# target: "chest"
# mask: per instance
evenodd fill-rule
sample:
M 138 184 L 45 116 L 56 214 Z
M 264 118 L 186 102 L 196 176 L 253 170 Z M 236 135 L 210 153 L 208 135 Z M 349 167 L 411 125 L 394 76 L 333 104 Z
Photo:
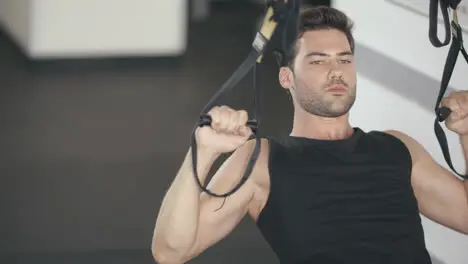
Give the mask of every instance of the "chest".
M 269 199 L 289 214 L 295 214 L 302 216 L 315 212 L 326 215 L 338 213 L 356 215 L 364 214 L 369 216 L 383 214 L 390 212 L 405 214 L 414 212 L 416 204 L 411 184 L 411 159 L 403 149 L 398 149 L 377 145 L 366 148 L 362 148 L 352 152 L 338 152 L 331 150 L 315 148 L 311 149 L 293 149 L 284 154 L 272 157 L 269 167 Z
M 398 144 L 391 144 L 365 145 L 352 151 L 340 151 L 322 150 L 318 148 L 287 148 L 273 151 L 269 161 L 269 185 L 267 201 L 258 218 L 258 226 L 269 243 L 280 252 L 282 244 L 294 245 L 284 253 L 305 254 L 312 248 L 327 250 L 338 245 L 345 247 L 363 242 L 370 246 L 380 243 L 385 248 L 388 244 L 408 238 L 413 231 L 421 229 L 417 203 L 411 185 L 411 160 L 408 152 Z

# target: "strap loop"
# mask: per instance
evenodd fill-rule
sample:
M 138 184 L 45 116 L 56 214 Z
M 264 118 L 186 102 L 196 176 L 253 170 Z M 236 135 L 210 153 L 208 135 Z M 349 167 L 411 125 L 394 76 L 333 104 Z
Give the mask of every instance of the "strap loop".
M 430 0 L 429 15 L 429 38 L 433 46 L 438 47 L 447 46 L 450 42 L 450 25 L 448 12 L 448 8 L 455 10 L 454 15 L 456 16 L 456 10 L 461 0 Z M 438 9 L 440 4 L 440 7 L 444 23 L 445 31 L 445 38 L 443 42 L 438 38 Z

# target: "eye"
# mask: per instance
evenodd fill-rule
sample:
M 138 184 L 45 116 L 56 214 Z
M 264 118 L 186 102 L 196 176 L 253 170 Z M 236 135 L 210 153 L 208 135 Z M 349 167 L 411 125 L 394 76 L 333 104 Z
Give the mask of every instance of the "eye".
M 320 64 L 324 61 L 318 60 L 314 60 L 316 61 L 310 61 L 309 64 Z
M 341 60 L 338 62 L 342 63 L 347 64 L 351 63 L 351 60 L 349 60 L 343 59 L 345 60 Z

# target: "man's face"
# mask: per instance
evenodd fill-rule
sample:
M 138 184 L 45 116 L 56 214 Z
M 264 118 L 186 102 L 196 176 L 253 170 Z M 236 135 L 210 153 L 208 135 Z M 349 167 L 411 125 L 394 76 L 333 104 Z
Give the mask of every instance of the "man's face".
M 280 72 L 280 81 L 283 87 L 289 89 L 296 105 L 308 112 L 317 116 L 330 117 L 336 117 L 341 116 L 347 113 L 354 103 L 356 94 L 356 72 L 354 62 L 354 58 L 348 41 L 345 34 L 340 31 L 324 29 L 306 32 L 298 41 L 297 45 L 298 49 L 292 69 L 282 68 Z

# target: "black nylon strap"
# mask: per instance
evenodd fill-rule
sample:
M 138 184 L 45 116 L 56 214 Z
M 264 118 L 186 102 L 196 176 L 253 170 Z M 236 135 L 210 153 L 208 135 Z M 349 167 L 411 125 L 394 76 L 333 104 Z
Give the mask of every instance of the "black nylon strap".
M 440 87 L 439 94 L 437 100 L 435 109 L 436 117 L 434 124 L 434 128 L 436 136 L 443 153 L 445 159 L 452 171 L 465 180 L 468 179 L 468 176 L 460 173 L 456 171 L 452 163 L 446 135 L 443 129 L 439 123 L 445 121 L 451 112 L 451 110 L 443 105 L 441 108 L 441 102 L 443 98 L 450 81 L 458 56 L 460 52 L 462 53 L 466 62 L 468 63 L 468 55 L 465 50 L 463 44 L 462 32 L 461 28 L 458 23 L 451 21 L 452 31 L 452 41 L 446 60 Z
M 450 44 L 450 26 L 448 14 L 448 3 L 443 0 L 430 0 L 429 15 L 429 38 L 433 46 L 437 47 L 441 47 Z M 444 22 L 445 30 L 445 38 L 442 43 L 438 37 L 438 17 L 439 3 Z
M 450 25 L 448 12 L 448 8 L 455 10 L 461 1 L 462 0 L 430 0 L 429 15 L 429 38 L 433 46 L 438 47 L 447 46 L 450 42 Z M 441 12 L 443 19 L 445 30 L 445 38 L 443 42 L 438 38 L 438 16 L 439 4 L 440 6 Z
M 256 65 L 259 53 L 254 49 L 244 61 L 211 99 L 203 110 L 199 121 L 194 127 L 192 132 L 191 145 L 192 167 L 198 186 L 205 192 L 212 196 L 219 197 L 226 197 L 232 194 L 242 186 L 248 178 L 252 171 L 258 157 L 260 150 L 260 139 L 258 135 L 256 120 L 249 120 L 247 125 L 251 128 L 256 140 L 256 144 L 254 150 L 249 159 L 247 167 L 241 180 L 231 191 L 221 194 L 214 193 L 207 189 L 201 182 L 198 175 L 197 162 L 198 162 L 197 155 L 197 145 L 195 135 L 196 129 L 201 126 L 210 125 L 212 119 L 206 114 L 215 104 L 221 95 L 233 89 L 238 82 L 243 79 L 246 74 Z M 259 108 L 257 95 L 259 88 L 255 85 L 256 90 L 255 97 L 256 102 L 254 108 Z M 256 110 L 257 114 L 258 110 Z
M 257 63 L 261 63 L 266 46 L 269 43 L 277 27 L 281 27 L 286 22 L 291 19 L 293 20 L 298 19 L 301 0 L 276 0 L 268 2 L 268 8 L 263 23 L 252 44 L 253 48 L 251 52 L 243 62 L 210 100 L 201 112 L 199 120 L 192 130 L 191 143 L 191 152 L 193 173 L 197 183 L 201 190 L 212 196 L 219 197 L 226 197 L 237 191 L 246 181 L 250 175 L 258 158 L 260 151 L 260 138 L 258 134 L 260 103 L 261 91 L 256 83 L 256 76 L 255 72 Z M 255 141 L 255 147 L 249 159 L 247 167 L 241 180 L 232 190 L 222 194 L 216 194 L 206 188 L 207 183 L 202 185 L 198 175 L 198 171 L 197 144 L 195 134 L 197 129 L 201 126 L 206 126 L 211 124 L 211 117 L 207 114 L 211 108 L 213 108 L 220 97 L 224 94 L 232 90 L 246 75 L 252 68 L 254 72 L 254 119 L 249 120 L 247 124 L 252 130 Z

